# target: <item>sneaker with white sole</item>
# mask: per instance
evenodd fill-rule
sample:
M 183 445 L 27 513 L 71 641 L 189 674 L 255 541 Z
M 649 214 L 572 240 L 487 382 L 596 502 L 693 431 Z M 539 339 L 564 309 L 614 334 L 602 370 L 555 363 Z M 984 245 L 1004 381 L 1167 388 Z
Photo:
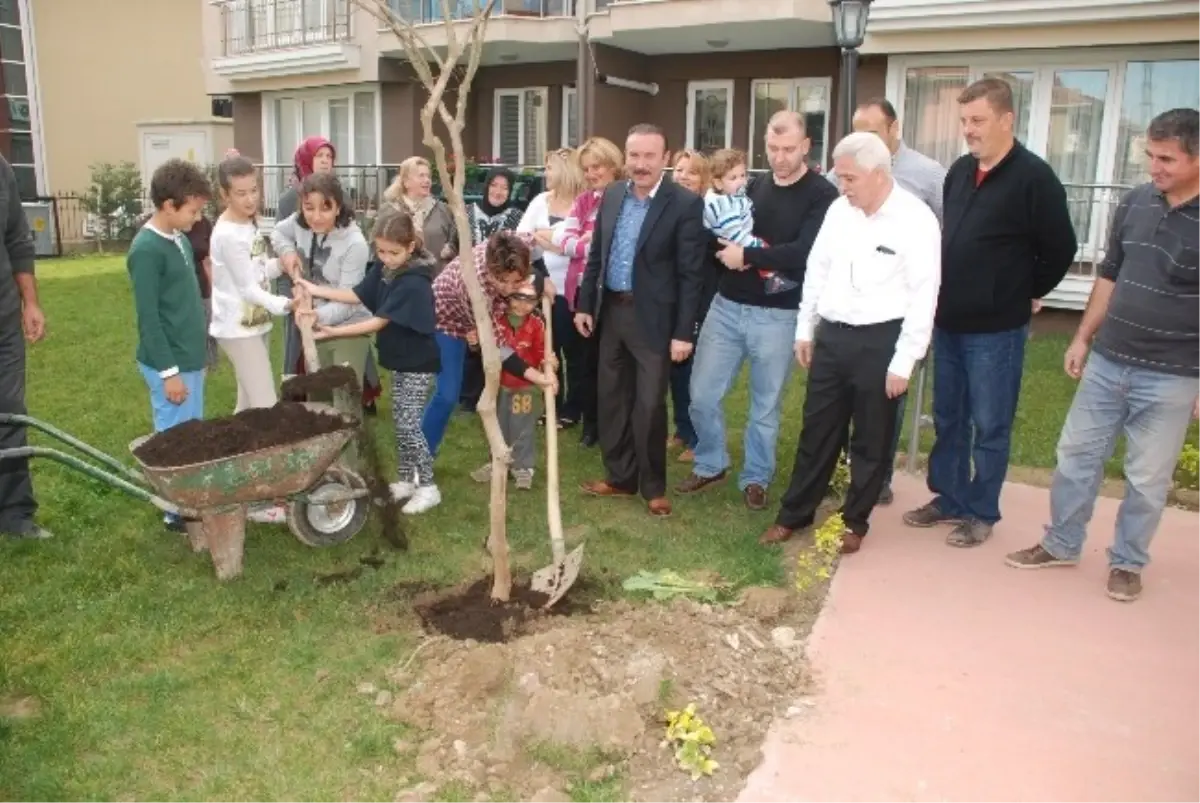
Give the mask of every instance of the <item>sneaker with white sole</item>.
M 533 486 L 534 473 L 534 469 L 512 469 L 511 474 L 514 480 L 515 487 L 520 490 L 531 490 Z
M 389 488 L 393 501 L 400 502 L 410 499 L 414 494 L 416 490 L 415 484 L 411 482 L 400 481 L 389 484 Z
M 435 484 L 416 488 L 414 493 L 402 510 L 404 514 L 413 515 L 423 513 L 437 506 L 441 501 L 441 493 Z
M 287 510 L 285 506 L 281 505 L 271 505 L 273 506 L 252 509 L 247 513 L 247 517 L 250 521 L 262 524 L 270 524 L 274 525 L 285 524 L 287 520 Z

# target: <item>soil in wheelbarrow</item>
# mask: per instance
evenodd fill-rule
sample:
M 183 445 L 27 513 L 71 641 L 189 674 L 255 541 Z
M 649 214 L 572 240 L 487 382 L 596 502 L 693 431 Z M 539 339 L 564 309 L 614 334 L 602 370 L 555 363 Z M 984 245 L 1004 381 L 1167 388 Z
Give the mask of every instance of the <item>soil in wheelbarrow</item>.
M 233 416 L 203 421 L 190 421 L 153 436 L 135 450 L 135 456 L 149 467 L 166 468 L 188 465 L 231 457 L 250 452 L 296 442 L 345 429 L 347 423 L 338 417 L 313 411 L 303 405 L 284 402 L 271 407 L 247 410 Z
M 566 616 L 590 609 L 588 586 L 582 581 L 573 588 L 574 596 L 564 598 L 551 608 L 544 608 L 549 596 L 531 589 L 527 583 L 514 582 L 508 603 L 495 603 L 491 598 L 492 578 L 483 578 L 463 587 L 420 594 L 413 600 L 413 609 L 426 629 L 459 640 L 471 640 L 483 643 L 500 643 L 523 634 L 531 623 L 546 616 Z
M 345 365 L 325 367 L 314 373 L 289 378 L 281 386 L 281 397 L 287 401 L 303 401 L 311 394 L 329 393 L 335 390 L 344 389 L 355 395 L 361 393 L 355 370 Z

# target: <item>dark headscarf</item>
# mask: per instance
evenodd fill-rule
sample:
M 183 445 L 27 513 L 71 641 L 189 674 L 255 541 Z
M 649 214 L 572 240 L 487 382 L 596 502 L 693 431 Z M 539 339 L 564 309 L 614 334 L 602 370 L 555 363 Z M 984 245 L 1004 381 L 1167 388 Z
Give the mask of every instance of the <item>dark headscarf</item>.
M 504 167 L 493 167 L 486 174 L 482 197 L 477 203 L 480 210 L 489 218 L 493 218 L 510 209 L 513 205 L 511 199 L 512 190 L 515 185 L 515 177 L 513 173 Z M 489 190 L 494 180 L 499 177 L 503 177 L 508 184 L 509 191 L 503 204 L 499 205 L 492 205 L 488 198 Z

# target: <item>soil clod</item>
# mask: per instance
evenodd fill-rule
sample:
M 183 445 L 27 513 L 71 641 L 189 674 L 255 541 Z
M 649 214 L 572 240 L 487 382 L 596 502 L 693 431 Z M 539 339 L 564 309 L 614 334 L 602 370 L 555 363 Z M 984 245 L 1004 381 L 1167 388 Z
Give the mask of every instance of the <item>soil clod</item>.
M 344 365 L 323 368 L 314 373 L 290 377 L 281 385 L 281 396 L 284 400 L 298 402 L 306 400 L 309 394 L 329 393 L 335 390 L 344 389 L 357 396 L 361 391 L 355 372 L 351 367 Z
M 301 404 L 283 402 L 272 407 L 246 410 L 236 415 L 214 419 L 189 421 L 153 436 L 135 450 L 135 456 L 148 466 L 163 468 L 186 466 L 227 458 L 260 450 L 302 441 L 317 436 L 350 428 L 347 421 L 341 417 L 313 411 Z

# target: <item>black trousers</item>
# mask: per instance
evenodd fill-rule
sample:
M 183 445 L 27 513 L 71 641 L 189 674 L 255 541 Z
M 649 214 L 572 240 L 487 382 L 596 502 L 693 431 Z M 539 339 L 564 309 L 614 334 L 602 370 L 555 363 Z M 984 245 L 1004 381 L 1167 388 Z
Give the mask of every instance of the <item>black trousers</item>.
M 463 365 L 463 375 L 459 401 L 462 408 L 469 412 L 474 412 L 483 391 L 486 379 L 483 367 L 481 353 L 477 348 L 468 348 Z
M 25 388 L 26 370 L 25 347 L 18 301 L 15 311 L 0 316 L 0 413 L 25 414 Z M 18 533 L 26 531 L 32 524 L 37 507 L 27 459 L 0 460 L 0 533 Z M 0 450 L 22 448 L 28 444 L 25 427 L 0 425 Z M 9 306 L 8 299 L 0 298 L 0 306 Z
M 655 347 L 645 339 L 630 295 L 607 293 L 598 329 L 599 345 L 597 384 L 599 441 L 609 484 L 626 491 L 639 492 L 647 500 L 665 496 L 667 423 L 666 396 L 671 364 L 669 350 L 664 346 Z
M 849 451 L 851 456 L 850 485 L 841 511 L 847 528 L 860 535 L 867 534 L 869 518 L 888 474 L 888 461 L 895 433 L 898 399 L 888 399 L 885 388 L 886 376 L 902 323 L 898 320 L 854 328 L 826 320 L 819 323 L 807 383 L 803 425 L 789 486 L 782 500 L 776 523 L 792 530 L 810 526 L 830 484 L 848 426 L 852 424 Z
M 585 346 L 587 342 L 574 326 L 572 313 L 564 296 L 560 295 L 555 298 L 552 314 L 552 326 L 554 351 L 559 362 L 559 394 L 556 400 L 559 417 L 576 421 L 581 418 L 583 405 L 581 401 L 583 392 L 589 385 L 592 389 L 592 406 L 594 410 L 594 381 L 587 380 L 587 364 L 585 358 Z M 592 365 L 593 376 L 595 365 L 593 358 Z

